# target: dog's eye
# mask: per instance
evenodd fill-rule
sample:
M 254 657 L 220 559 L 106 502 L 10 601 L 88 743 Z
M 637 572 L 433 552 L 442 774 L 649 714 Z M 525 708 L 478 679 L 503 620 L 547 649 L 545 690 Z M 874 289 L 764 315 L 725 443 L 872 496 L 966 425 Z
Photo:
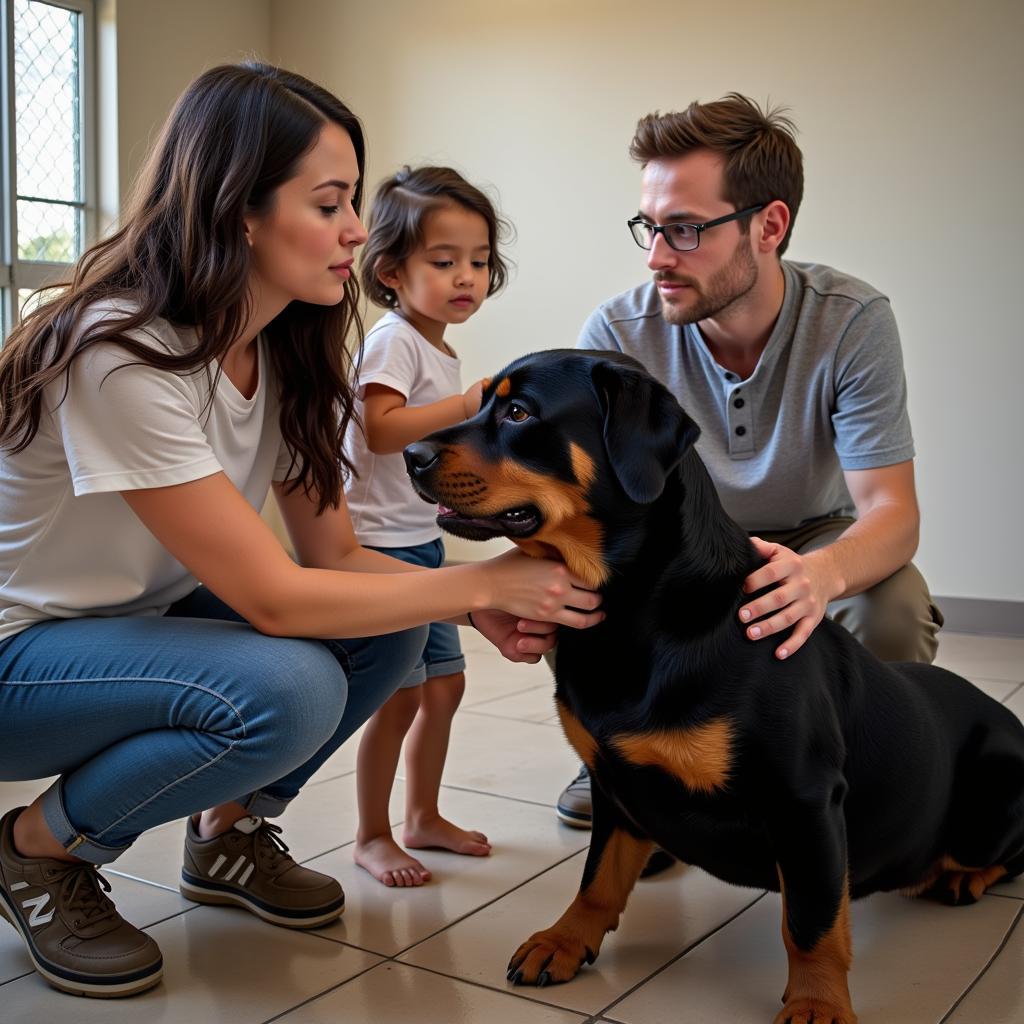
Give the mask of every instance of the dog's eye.
M 506 414 L 506 418 L 518 423 L 522 422 L 529 418 L 530 414 L 527 410 L 518 404 L 513 403 L 509 405 Z

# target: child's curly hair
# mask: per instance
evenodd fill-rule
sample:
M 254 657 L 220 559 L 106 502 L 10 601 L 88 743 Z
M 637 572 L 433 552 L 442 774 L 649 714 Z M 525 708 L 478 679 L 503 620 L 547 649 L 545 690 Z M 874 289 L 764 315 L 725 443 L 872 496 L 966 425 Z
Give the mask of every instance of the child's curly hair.
M 368 239 L 364 249 L 360 267 L 360 280 L 366 295 L 376 305 L 391 309 L 397 307 L 397 294 L 380 280 L 379 275 L 390 273 L 398 269 L 422 241 L 424 222 L 428 214 L 447 205 L 456 204 L 483 217 L 487 225 L 490 248 L 488 298 L 499 291 L 507 282 L 509 268 L 497 245 L 511 235 L 510 224 L 498 215 L 490 199 L 479 189 L 469 183 L 456 171 L 448 167 L 425 166 L 414 169 L 405 166 L 380 184 L 373 201 L 368 223 Z

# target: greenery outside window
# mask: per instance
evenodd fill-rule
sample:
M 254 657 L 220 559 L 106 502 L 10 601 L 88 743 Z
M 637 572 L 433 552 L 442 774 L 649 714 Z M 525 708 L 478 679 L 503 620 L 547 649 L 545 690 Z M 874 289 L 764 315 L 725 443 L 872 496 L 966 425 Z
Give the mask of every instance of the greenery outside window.
M 72 265 L 95 236 L 94 123 L 94 5 L 93 0 L 0 0 L 3 16 L 2 87 L 3 201 L 0 205 L 2 318 L 4 336 L 18 319 L 34 289 L 67 278 Z

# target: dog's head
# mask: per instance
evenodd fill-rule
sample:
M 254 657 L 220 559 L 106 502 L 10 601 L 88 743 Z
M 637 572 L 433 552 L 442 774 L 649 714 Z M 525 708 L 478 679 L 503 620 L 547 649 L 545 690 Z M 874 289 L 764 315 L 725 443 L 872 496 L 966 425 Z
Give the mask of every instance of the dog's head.
M 556 552 L 576 575 L 595 588 L 609 577 L 609 539 L 622 524 L 640 522 L 647 508 L 661 495 L 667 479 L 700 431 L 667 389 L 649 375 L 637 361 L 620 354 L 555 349 L 522 357 L 488 382 L 479 414 L 464 423 L 435 433 L 405 449 L 406 466 L 416 491 L 427 501 L 439 503 L 438 524 L 453 535 L 478 540 L 505 535 L 529 553 L 542 556 Z

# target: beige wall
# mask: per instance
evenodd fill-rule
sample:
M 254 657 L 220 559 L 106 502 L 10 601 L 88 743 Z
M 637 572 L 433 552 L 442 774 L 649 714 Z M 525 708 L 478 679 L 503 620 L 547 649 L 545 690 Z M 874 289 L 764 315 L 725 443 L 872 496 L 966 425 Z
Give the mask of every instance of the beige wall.
M 1019 169 L 1024 163 L 1022 122 L 1024 7 L 1015 0 L 862 2 L 841 5 L 833 0 L 696 4 L 673 0 L 509 0 L 503 5 L 464 0 L 344 2 L 340 0 L 116 0 L 120 193 L 180 88 L 205 66 L 257 52 L 314 78 L 344 97 L 365 121 L 370 147 L 371 184 L 402 162 L 445 161 L 495 189 L 519 233 L 512 254 L 519 267 L 509 289 L 452 336 L 470 375 L 484 375 L 526 350 L 574 343 L 581 322 L 597 302 L 646 278 L 642 256 L 626 235 L 624 221 L 636 208 L 638 173 L 625 152 L 637 116 L 719 96 L 731 88 L 792 106 L 806 160 L 807 192 L 791 249 L 792 258 L 827 262 L 865 278 L 891 296 L 904 339 L 924 522 L 919 560 L 936 594 L 1024 600 L 1015 521 L 1024 502 L 1016 392 L 1024 371 L 1024 353 L 1016 313 L 1024 207 L 1019 198 Z
M 1019 194 L 1024 148 L 1020 103 L 1024 93 L 1024 6 L 1012 0 L 975 2 L 787 0 L 773 4 L 744 0 L 712 5 L 669 0 L 632 1 L 511 0 L 503 5 L 457 0 L 382 0 L 359 4 L 309 0 L 272 0 L 273 58 L 322 82 L 350 103 L 368 127 L 371 183 L 402 162 L 443 161 L 496 188 L 520 235 L 512 253 L 520 268 L 508 291 L 451 336 L 471 376 L 491 372 L 515 355 L 537 348 L 571 345 L 585 316 L 600 300 L 646 279 L 646 269 L 623 224 L 637 206 L 638 173 L 625 154 L 637 116 L 736 90 L 792 106 L 806 160 L 807 190 L 791 249 L 792 258 L 826 262 L 863 277 L 890 295 L 903 335 L 924 520 L 919 560 L 936 594 L 1024 600 L 1017 523 L 1024 497 L 1017 391 L 1024 369 L 1018 314 L 1024 210 Z
M 117 191 L 123 199 L 155 135 L 178 95 L 197 74 L 218 64 L 254 56 L 264 57 L 270 49 L 270 0 L 101 0 L 100 15 L 101 38 L 105 27 L 116 24 L 116 41 L 106 44 L 116 48 L 116 95 L 106 101 L 116 103 Z M 102 172 L 108 184 L 111 179 L 112 167 Z M 108 129 L 111 113 L 108 106 L 106 113 Z

